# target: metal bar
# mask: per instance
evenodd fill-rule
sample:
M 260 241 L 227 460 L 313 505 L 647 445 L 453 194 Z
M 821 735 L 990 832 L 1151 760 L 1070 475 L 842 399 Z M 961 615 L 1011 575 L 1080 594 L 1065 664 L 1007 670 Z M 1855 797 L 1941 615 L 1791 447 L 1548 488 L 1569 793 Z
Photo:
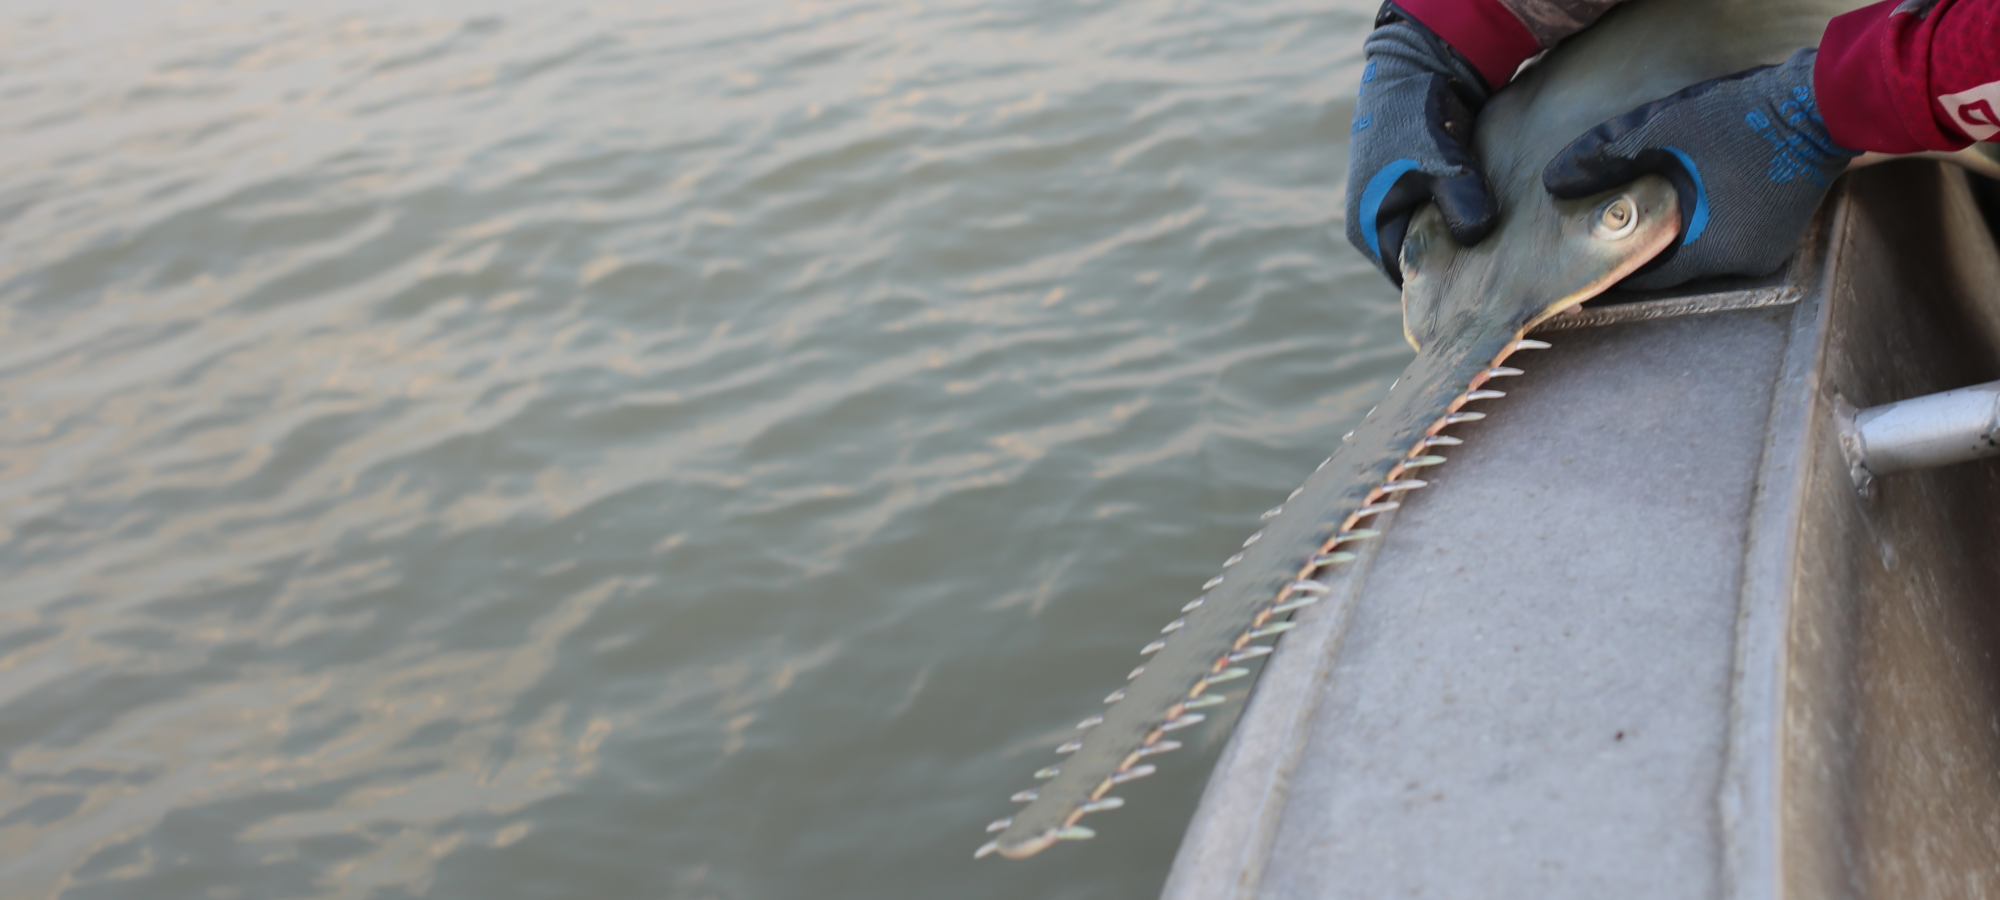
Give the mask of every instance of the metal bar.
M 1859 487 L 1865 489 L 1870 476 L 1877 477 L 2000 455 L 2000 380 L 1855 411 L 1842 428 L 1842 446 Z

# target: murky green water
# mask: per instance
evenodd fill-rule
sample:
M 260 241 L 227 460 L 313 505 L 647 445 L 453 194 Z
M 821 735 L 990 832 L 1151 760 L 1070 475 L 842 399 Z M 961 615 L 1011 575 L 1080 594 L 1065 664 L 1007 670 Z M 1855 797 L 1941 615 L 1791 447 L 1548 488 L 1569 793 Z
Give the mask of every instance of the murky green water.
M 1222 735 L 1214 727 L 1093 823 L 1102 836 L 1019 863 L 970 858 L 985 825 L 1134 662 L 1137 649 L 1383 391 L 1404 361 L 1394 294 L 1339 238 L 1344 149 L 1367 2 L 722 2 L 562 4 L 516 0 L 106 3 L 0 9 L 0 895 L 12 898 L 1146 898 L 1157 892 Z

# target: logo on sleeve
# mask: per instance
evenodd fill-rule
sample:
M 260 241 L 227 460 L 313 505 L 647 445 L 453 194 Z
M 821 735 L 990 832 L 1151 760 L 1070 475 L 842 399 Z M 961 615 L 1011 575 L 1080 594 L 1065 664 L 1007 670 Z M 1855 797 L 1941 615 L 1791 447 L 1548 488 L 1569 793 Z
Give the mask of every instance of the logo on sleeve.
M 2000 134 L 2000 80 L 1957 93 L 1944 95 L 1938 98 L 1954 124 L 1967 136 L 1976 141 L 1989 140 Z

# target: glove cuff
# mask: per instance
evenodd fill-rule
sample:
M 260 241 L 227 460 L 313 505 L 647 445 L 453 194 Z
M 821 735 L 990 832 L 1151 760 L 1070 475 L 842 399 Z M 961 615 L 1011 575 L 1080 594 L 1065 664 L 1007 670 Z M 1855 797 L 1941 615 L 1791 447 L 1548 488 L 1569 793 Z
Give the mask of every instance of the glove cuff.
M 1506 86 L 1522 63 L 1543 50 L 1526 26 L 1498 0 L 1397 0 L 1385 5 L 1377 25 L 1393 10 L 1400 12 L 1403 18 L 1426 29 L 1466 62 L 1482 78 L 1489 93 Z

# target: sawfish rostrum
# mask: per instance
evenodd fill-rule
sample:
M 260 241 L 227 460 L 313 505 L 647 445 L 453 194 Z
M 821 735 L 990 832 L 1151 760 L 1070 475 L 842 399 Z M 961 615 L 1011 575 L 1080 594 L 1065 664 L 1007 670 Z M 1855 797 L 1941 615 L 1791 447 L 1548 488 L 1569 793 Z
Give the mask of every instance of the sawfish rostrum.
M 1089 838 L 1084 816 L 1122 806 L 1116 786 L 1154 771 L 1154 756 L 1181 746 L 1169 735 L 1202 722 L 1206 709 L 1224 702 L 1219 686 L 1250 675 L 1247 663 L 1273 651 L 1269 642 L 1290 626 L 1290 613 L 1329 594 L 1361 542 L 1378 536 L 1370 521 L 1425 485 L 1454 444 L 1453 426 L 1481 418 L 1504 394 L 1489 383 L 1521 371 L 1507 364 L 1515 352 L 1548 346 L 1525 336 L 1535 326 L 1588 300 L 1645 264 L 1679 237 L 1683 217 L 1672 185 L 1651 176 L 1601 196 L 1555 201 L 1540 187 L 1540 168 L 1573 137 L 1610 116 L 1698 81 L 1777 60 L 1815 41 L 1827 18 L 1855 4 L 1780 0 L 1636 0 L 1556 50 L 1486 106 L 1474 138 L 1502 206 L 1499 226 L 1487 240 L 1469 248 L 1454 243 L 1434 208 L 1415 215 L 1402 248 L 1404 333 L 1418 352 L 1387 396 L 1289 499 L 1265 514 L 1265 524 L 1144 648 L 1130 678 L 1058 748 L 1058 761 L 1035 773 L 1042 783 L 1013 796 L 1024 808 L 988 826 L 997 835 L 975 852 L 1024 859 L 1062 840 Z

